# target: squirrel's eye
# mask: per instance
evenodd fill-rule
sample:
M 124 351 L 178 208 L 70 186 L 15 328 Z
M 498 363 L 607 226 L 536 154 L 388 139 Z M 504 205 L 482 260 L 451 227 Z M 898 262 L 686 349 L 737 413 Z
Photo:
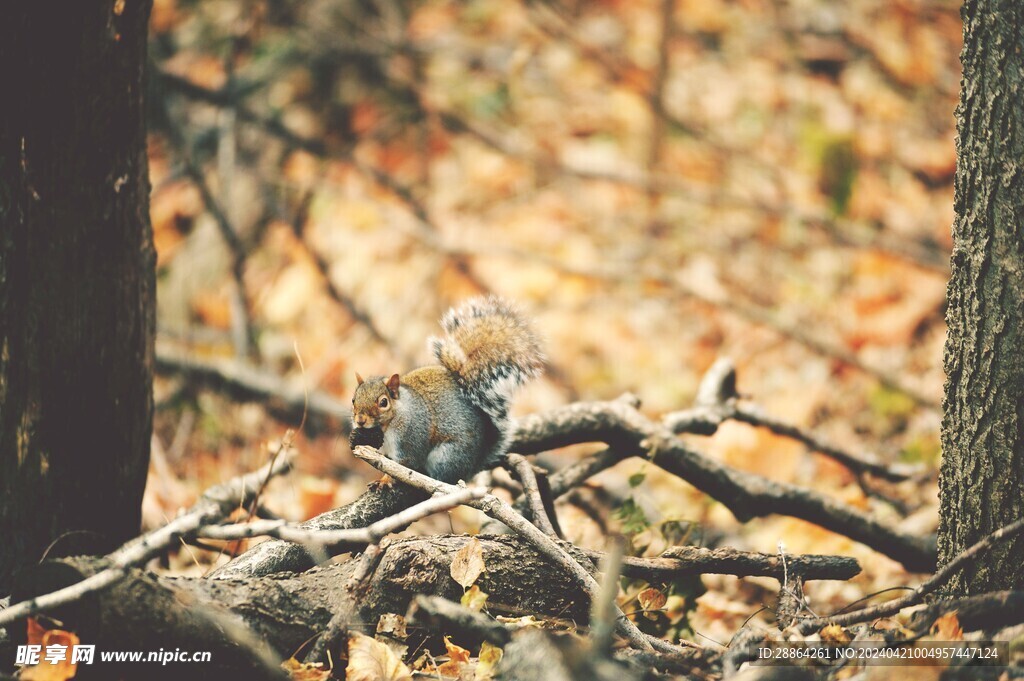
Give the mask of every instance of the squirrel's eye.
M 380 408 L 385 409 L 389 406 L 389 401 L 387 397 L 383 396 L 379 399 L 378 404 Z

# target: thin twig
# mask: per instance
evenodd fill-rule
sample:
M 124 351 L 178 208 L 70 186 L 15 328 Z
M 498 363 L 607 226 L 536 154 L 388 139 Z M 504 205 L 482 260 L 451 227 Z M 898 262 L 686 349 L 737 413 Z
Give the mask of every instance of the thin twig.
M 319 253 L 309 241 L 306 229 L 306 224 L 308 217 L 308 205 L 312 196 L 312 192 L 307 192 L 300 205 L 292 223 L 293 231 L 300 244 L 306 252 L 319 272 L 330 296 L 337 304 L 341 306 L 352 320 L 366 329 L 374 340 L 392 352 L 397 354 L 397 347 L 393 340 L 386 337 L 380 330 L 370 315 L 353 301 L 351 297 L 338 286 L 330 273 L 330 265 L 324 257 Z
M 778 513 L 803 519 L 863 543 L 902 562 L 909 570 L 922 572 L 934 569 L 936 552 L 934 538 L 908 535 L 862 511 L 808 489 L 729 468 L 699 453 L 663 426 L 654 422 L 623 401 L 572 404 L 541 415 L 528 415 L 517 420 L 513 445 L 518 453 L 530 454 L 578 443 L 600 441 L 609 444 L 614 451 L 623 456 L 638 456 L 652 460 L 654 464 L 685 480 L 722 503 L 741 521 Z
M 511 453 L 505 458 L 522 483 L 524 492 L 533 522 L 541 531 L 550 536 L 558 537 L 546 512 L 545 507 L 531 463 L 524 457 L 515 453 Z
M 349 428 L 351 413 L 349 405 L 322 391 L 315 390 L 307 393 L 302 383 L 291 381 L 243 360 L 199 356 L 194 353 L 179 351 L 166 344 L 158 343 L 156 349 L 156 371 L 161 372 L 174 372 L 223 388 L 249 399 L 253 398 L 270 402 L 272 407 L 276 405 L 298 419 L 305 413 L 320 420 L 338 421 L 343 429 Z
M 510 506 L 493 495 L 488 495 L 469 504 L 506 525 L 532 544 L 543 554 L 565 569 L 566 573 L 581 586 L 592 600 L 599 595 L 599 586 L 590 573 L 553 540 L 524 518 Z M 430 478 L 386 458 L 370 447 L 360 446 L 354 450 L 355 455 L 395 479 L 434 494 L 449 492 L 457 487 Z M 650 650 L 654 646 L 637 627 L 617 609 L 616 631 L 633 646 L 643 650 Z M 665 644 L 683 654 L 684 649 Z
M 90 593 L 103 589 L 123 578 L 129 568 L 143 564 L 176 543 L 180 537 L 190 535 L 202 527 L 215 523 L 232 512 L 238 505 L 250 499 L 262 480 L 269 474 L 279 475 L 290 470 L 293 456 L 285 455 L 257 470 L 207 490 L 196 504 L 163 527 L 129 541 L 106 557 L 110 566 L 68 587 L 15 604 L 0 612 L 0 627 L 36 613 L 75 601 Z
M 167 108 L 166 102 L 161 101 L 164 105 L 163 120 L 167 127 L 168 139 L 175 148 L 182 162 L 185 173 L 199 192 L 208 213 L 212 216 L 220 234 L 231 255 L 231 271 L 234 283 L 234 298 L 232 308 L 242 332 L 234 335 L 234 340 L 241 341 L 241 346 L 236 345 L 236 356 L 257 360 L 259 356 L 255 329 L 251 315 L 251 306 L 244 280 L 244 273 L 247 255 L 247 249 L 227 214 L 213 194 L 200 167 L 196 164 L 184 133 L 176 123 L 176 119 Z
M 1024 531 L 1024 519 L 1020 519 L 998 529 L 963 551 L 910 593 L 904 596 L 885 603 L 840 615 L 810 619 L 800 624 L 799 629 L 805 635 L 829 624 L 843 626 L 875 619 L 893 616 L 903 609 L 923 602 L 924 597 L 938 589 L 951 577 L 970 560 L 995 543 L 1015 536 Z
M 602 574 L 599 594 L 592 604 L 591 621 L 591 633 L 592 649 L 597 655 L 606 656 L 611 646 L 613 633 L 615 629 L 616 598 L 618 594 L 625 544 L 621 537 L 613 539 L 611 548 L 600 561 L 599 569 Z
M 427 516 L 452 509 L 469 501 L 483 498 L 488 492 L 483 488 L 463 488 L 449 494 L 432 498 L 410 507 L 401 512 L 378 521 L 366 527 L 340 530 L 321 530 L 304 528 L 300 524 L 279 520 L 260 520 L 228 525 L 212 525 L 199 528 L 193 535 L 209 539 L 234 540 L 263 536 L 268 536 L 303 545 L 329 548 L 344 544 L 347 548 L 360 544 L 376 544 L 387 535 L 398 531 Z

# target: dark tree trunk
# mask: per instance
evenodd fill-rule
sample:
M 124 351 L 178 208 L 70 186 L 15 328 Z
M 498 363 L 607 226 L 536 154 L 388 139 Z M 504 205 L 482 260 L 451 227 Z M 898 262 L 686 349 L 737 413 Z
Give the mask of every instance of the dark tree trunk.
M 102 553 L 138 533 L 151 434 L 155 259 L 148 213 L 148 177 L 143 102 L 149 1 L 81 0 L 62 2 L 37 0 L 7 4 L 0 12 L 0 230 L 0 594 L 8 590 L 13 571 L 38 561 L 51 545 L 50 556 L 80 549 Z
M 988 533 L 1024 515 L 1024 259 L 1024 5 L 1018 0 L 968 0 L 963 7 L 964 33 L 962 92 L 958 115 L 958 164 L 955 187 L 954 249 L 948 295 L 948 336 L 945 352 L 946 388 L 942 428 L 941 519 L 939 534 L 939 561 L 941 565 Z M 949 584 L 952 592 L 962 594 L 1024 587 L 1024 539 L 1017 537 L 984 553 Z

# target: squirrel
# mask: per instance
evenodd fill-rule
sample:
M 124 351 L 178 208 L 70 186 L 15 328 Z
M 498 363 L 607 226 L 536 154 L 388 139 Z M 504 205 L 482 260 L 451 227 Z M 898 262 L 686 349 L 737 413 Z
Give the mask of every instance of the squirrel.
M 525 318 L 507 301 L 495 296 L 474 298 L 445 313 L 440 322 L 446 336 L 429 338 L 428 344 L 439 364 L 418 368 L 403 375 L 375 376 L 365 380 L 356 372 L 357 386 L 353 400 L 353 444 L 378 444 L 382 455 L 448 484 L 469 479 L 480 471 L 499 463 L 507 452 L 510 436 L 509 406 L 516 389 L 540 374 L 544 359 L 538 338 Z

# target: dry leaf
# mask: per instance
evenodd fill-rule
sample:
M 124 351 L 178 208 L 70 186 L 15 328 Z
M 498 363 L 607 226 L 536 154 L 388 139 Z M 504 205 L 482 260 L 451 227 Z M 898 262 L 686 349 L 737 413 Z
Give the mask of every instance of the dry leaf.
M 474 584 L 463 595 L 461 599 L 461 605 L 477 612 L 481 611 L 484 607 L 488 598 L 488 594 L 480 590 L 478 586 Z
M 463 666 L 469 662 L 470 654 L 468 650 L 457 645 L 452 642 L 449 637 L 445 636 L 444 640 L 449 658 L 449 660 L 436 668 L 436 671 L 443 676 L 449 676 L 457 678 L 461 676 Z
M 48 630 L 38 622 L 36 618 L 30 617 L 26 619 L 27 627 L 27 645 L 42 645 L 43 639 Z
M 29 627 L 30 635 L 39 636 L 37 645 L 42 645 L 39 664 L 24 669 L 18 678 L 30 681 L 67 681 L 76 675 L 78 663 L 71 663 L 73 646 L 80 644 L 80 639 L 73 633 L 61 630 L 44 630 L 35 621 L 30 621 Z M 57 653 L 56 661 L 52 662 L 46 657 L 53 652 Z
M 410 671 L 388 646 L 368 636 L 355 632 L 350 632 L 349 639 L 349 661 L 346 671 L 346 681 L 412 681 L 412 675 Z
M 958 641 L 963 640 L 963 631 L 959 623 L 957 612 L 953 611 L 942 616 L 935 621 L 931 628 L 931 634 L 939 640 L 952 641 Z
M 375 638 L 389 647 L 399 659 L 404 659 L 408 651 L 408 646 L 404 644 L 408 636 L 404 617 L 391 613 L 385 613 L 379 618 Z
M 450 660 L 463 663 L 468 662 L 470 657 L 469 651 L 453 643 L 449 637 L 445 635 L 444 640 Z
M 380 616 L 376 630 L 376 634 L 384 634 L 399 640 L 404 641 L 408 636 L 405 619 L 399 615 L 391 613 L 386 613 Z
M 822 641 L 830 643 L 848 644 L 852 639 L 850 633 L 842 627 L 834 624 L 830 624 L 822 629 L 819 633 Z
M 293 681 L 326 681 L 330 678 L 331 674 L 330 670 L 324 669 L 323 663 L 303 663 L 292 657 L 281 664 L 282 667 Z
M 494 677 L 495 670 L 503 655 L 503 650 L 485 641 L 481 646 L 478 658 L 478 663 L 475 670 L 474 681 L 491 681 Z
M 514 628 L 526 628 L 530 627 L 537 628 L 544 628 L 544 622 L 536 619 L 532 614 L 528 616 L 514 617 L 496 616 L 497 621 Z
M 471 587 L 485 569 L 482 546 L 476 537 L 472 537 L 455 555 L 450 566 L 450 573 L 453 579 L 465 588 Z
M 643 615 L 647 618 L 652 620 L 657 618 L 657 612 L 664 608 L 668 599 L 665 594 L 658 590 L 653 588 L 648 588 L 641 591 L 637 596 L 638 601 L 643 609 Z

